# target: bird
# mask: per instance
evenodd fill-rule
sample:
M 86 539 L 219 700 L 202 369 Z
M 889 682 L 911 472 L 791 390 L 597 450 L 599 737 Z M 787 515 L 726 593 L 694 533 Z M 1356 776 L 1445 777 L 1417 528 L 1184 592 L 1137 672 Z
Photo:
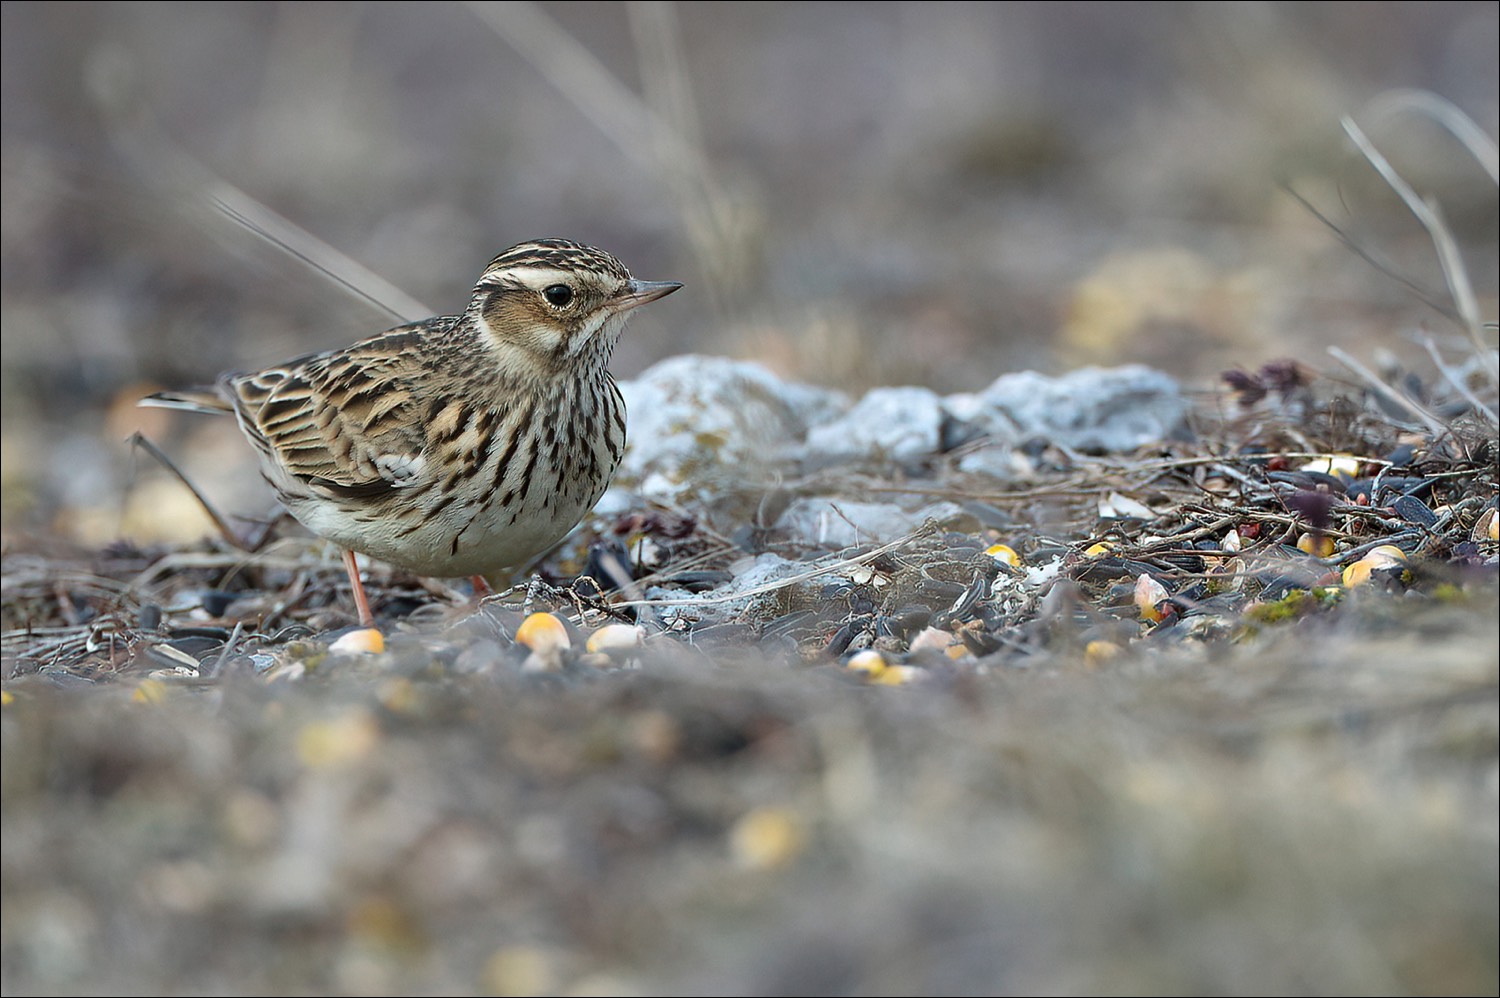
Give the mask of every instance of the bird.
M 342 349 L 305 355 L 258 371 L 221 374 L 211 390 L 154 393 L 140 404 L 233 415 L 258 454 L 261 473 L 292 517 L 342 550 L 361 627 L 375 626 L 353 554 L 357 552 L 429 578 L 473 576 L 475 583 L 523 567 L 564 537 L 592 509 L 612 479 L 626 444 L 625 402 L 607 366 L 630 313 L 683 287 L 679 282 L 637 280 L 611 253 L 570 240 L 546 237 L 519 243 L 496 256 L 479 276 L 466 310 L 392 328 Z

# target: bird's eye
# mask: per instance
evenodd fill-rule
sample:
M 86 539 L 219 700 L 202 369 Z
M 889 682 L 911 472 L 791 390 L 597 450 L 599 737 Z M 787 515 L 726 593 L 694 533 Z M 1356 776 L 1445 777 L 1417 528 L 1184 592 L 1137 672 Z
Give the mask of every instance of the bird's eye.
M 564 308 L 574 300 L 574 290 L 566 284 L 554 284 L 544 289 L 542 293 L 547 302 L 557 308 Z

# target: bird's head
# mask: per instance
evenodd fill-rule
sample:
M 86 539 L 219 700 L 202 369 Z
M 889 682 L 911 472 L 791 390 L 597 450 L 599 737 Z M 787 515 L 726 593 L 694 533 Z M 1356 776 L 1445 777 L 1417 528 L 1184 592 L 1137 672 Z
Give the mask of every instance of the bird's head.
M 544 239 L 521 243 L 496 256 L 477 282 L 471 307 L 475 322 L 504 355 L 518 351 L 552 371 L 578 365 L 604 368 L 631 311 L 681 288 L 681 283 L 637 281 L 612 254 L 568 240 Z

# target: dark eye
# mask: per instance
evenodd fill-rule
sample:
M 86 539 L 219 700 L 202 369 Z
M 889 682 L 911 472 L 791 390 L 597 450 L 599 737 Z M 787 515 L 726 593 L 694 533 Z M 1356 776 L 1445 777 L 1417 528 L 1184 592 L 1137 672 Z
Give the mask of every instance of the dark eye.
M 574 290 L 566 284 L 554 284 L 544 289 L 542 293 L 547 302 L 556 308 L 564 308 L 574 300 Z

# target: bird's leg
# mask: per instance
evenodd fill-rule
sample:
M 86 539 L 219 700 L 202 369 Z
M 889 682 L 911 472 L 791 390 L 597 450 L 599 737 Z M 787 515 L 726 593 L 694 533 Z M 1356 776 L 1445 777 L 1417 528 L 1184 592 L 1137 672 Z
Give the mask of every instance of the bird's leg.
M 345 567 L 350 580 L 361 627 L 374 627 L 374 621 L 360 577 L 354 553 L 344 548 L 342 552 Z
M 543 597 L 548 588 L 539 573 L 531 576 L 527 583 L 523 603 L 523 609 L 526 614 L 532 613 L 534 605 L 538 599 Z

